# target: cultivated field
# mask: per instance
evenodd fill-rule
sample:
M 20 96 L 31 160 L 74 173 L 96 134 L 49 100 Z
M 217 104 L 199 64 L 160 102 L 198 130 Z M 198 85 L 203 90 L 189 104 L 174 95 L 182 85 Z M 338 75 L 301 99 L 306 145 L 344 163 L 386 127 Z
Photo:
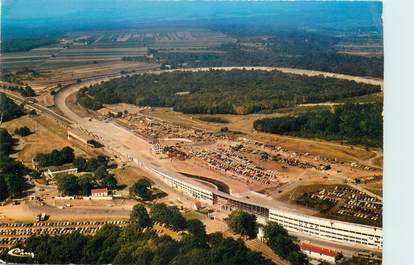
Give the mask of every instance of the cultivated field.
M 6 69 L 11 70 L 26 67 L 38 70 L 45 71 L 71 67 L 96 67 L 98 65 L 108 63 L 113 64 L 117 64 L 121 63 L 123 57 L 141 57 L 148 54 L 148 47 L 168 51 L 193 51 L 211 49 L 219 46 L 224 43 L 234 42 L 234 39 L 222 33 L 208 31 L 204 29 L 195 29 L 187 31 L 173 31 L 165 32 L 161 31 L 147 32 L 132 31 L 124 32 L 120 31 L 108 32 L 87 32 L 69 33 L 56 44 L 47 47 L 37 48 L 27 52 L 19 52 L 2 54 L 2 66 Z

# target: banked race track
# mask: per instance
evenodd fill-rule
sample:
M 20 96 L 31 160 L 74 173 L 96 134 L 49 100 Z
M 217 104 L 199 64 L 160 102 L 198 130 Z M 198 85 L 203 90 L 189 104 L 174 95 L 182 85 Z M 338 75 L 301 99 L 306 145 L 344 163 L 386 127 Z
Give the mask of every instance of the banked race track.
M 82 88 L 91 85 L 110 80 L 111 78 L 91 78 L 86 81 L 66 87 L 55 95 L 55 104 L 66 117 L 72 121 L 72 128 L 80 127 L 94 135 L 104 144 L 107 151 L 128 161 L 133 161 L 136 166 L 148 172 L 153 178 L 156 183 L 167 185 L 177 191 L 197 200 L 213 205 L 217 200 L 225 201 L 234 208 L 239 208 L 256 214 L 261 222 L 273 221 L 278 223 L 295 236 L 308 238 L 343 246 L 354 250 L 367 249 L 374 251 L 380 251 L 383 246 L 383 232 L 382 228 L 351 223 L 305 215 L 301 213 L 280 205 L 275 201 L 271 201 L 267 199 L 241 198 L 201 184 L 195 180 L 187 177 L 174 171 L 169 164 L 150 155 L 142 150 L 150 150 L 151 145 L 143 139 L 127 129 L 112 122 L 106 122 L 79 116 L 65 103 L 68 97 Z M 312 76 L 321 75 L 382 86 L 382 80 L 373 79 L 343 75 L 306 70 L 264 67 L 217 67 L 215 68 L 203 68 L 183 69 L 182 71 L 205 71 L 210 69 L 223 70 L 239 69 L 256 70 L 279 70 L 285 72 Z M 155 70 L 152 66 L 134 74 L 150 73 L 160 73 L 164 71 Z M 182 70 L 165 70 L 169 71 L 180 71 Z M 116 78 L 121 76 L 113 76 Z

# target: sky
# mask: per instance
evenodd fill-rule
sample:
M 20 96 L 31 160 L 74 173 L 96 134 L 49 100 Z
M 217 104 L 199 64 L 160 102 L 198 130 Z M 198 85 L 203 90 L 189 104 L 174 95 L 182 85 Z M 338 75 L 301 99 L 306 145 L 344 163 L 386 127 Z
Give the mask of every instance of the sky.
M 139 10 L 141 4 L 151 2 L 151 5 L 158 5 L 161 9 L 163 3 L 168 2 L 218 2 L 235 2 L 237 1 L 226 1 L 220 0 L 214 1 L 205 1 L 201 0 L 189 1 L 175 1 L 163 0 L 153 1 L 131 0 L 2 0 L 2 13 L 5 19 L 23 19 L 66 16 L 79 14 L 88 10 L 96 12 L 104 13 L 113 11 L 118 12 L 122 11 Z M 247 0 L 240 0 L 238 2 L 250 2 Z M 262 1 L 265 2 L 281 2 L 279 1 Z M 364 0 L 367 1 L 374 1 L 379 2 L 376 0 Z M 340 0 L 343 1 L 352 1 L 350 0 Z
M 286 26 L 301 26 L 306 25 L 338 28 L 345 27 L 373 26 L 379 28 L 382 24 L 381 19 L 382 5 L 378 3 L 356 2 L 344 2 L 332 1 L 328 2 L 302 1 L 261 1 L 257 2 L 243 1 L 175 1 L 162 0 L 154 1 L 131 0 L 2 0 L 2 31 L 10 31 L 15 28 L 26 29 L 37 28 L 56 29 L 86 29 L 100 27 L 130 26 L 136 24 L 140 24 L 191 21 L 195 22 L 228 21 L 249 23 L 249 19 L 254 22 L 271 23 Z

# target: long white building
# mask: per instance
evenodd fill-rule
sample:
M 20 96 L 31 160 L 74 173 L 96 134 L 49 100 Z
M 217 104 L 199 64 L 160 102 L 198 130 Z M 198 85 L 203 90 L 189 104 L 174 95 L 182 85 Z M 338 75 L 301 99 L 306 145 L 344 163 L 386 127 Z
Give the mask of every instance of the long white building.
M 299 233 L 306 234 L 310 236 L 329 240 L 378 249 L 382 249 L 383 245 L 383 232 L 382 228 L 357 224 L 329 219 L 321 218 L 283 211 L 275 209 L 269 209 L 269 216 L 267 220 L 275 222 L 283 226 L 286 230 Z
M 169 186 L 197 200 L 211 205 L 219 201 L 224 201 L 232 207 L 241 209 L 255 214 L 259 217 L 264 218 L 268 221 L 275 222 L 283 226 L 286 230 L 325 240 L 366 248 L 383 249 L 383 229 L 378 227 L 369 226 L 323 218 L 306 215 L 292 211 L 282 210 L 272 206 L 267 202 L 260 203 L 251 201 L 244 198 L 239 198 L 217 190 L 197 186 L 193 181 L 187 179 L 183 176 L 175 176 L 164 173 L 152 167 L 142 163 L 135 159 L 133 160 L 141 167 L 157 177 Z
M 176 177 L 165 174 L 155 169 L 152 169 L 153 172 L 160 177 L 163 182 L 169 186 L 184 193 L 185 194 L 195 199 L 211 205 L 214 203 L 214 196 L 213 192 L 207 189 L 202 188 L 177 178 Z

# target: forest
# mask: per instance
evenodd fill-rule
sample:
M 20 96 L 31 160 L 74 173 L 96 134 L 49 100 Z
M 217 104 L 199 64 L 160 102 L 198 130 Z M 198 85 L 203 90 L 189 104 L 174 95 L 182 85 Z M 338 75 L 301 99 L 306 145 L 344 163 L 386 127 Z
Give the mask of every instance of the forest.
M 158 74 L 147 74 L 123 77 L 89 87 L 78 94 L 79 103 L 86 108 L 99 109 L 103 104 L 124 103 L 135 104 L 141 106 L 164 107 L 171 107 L 176 111 L 193 114 L 246 114 L 262 112 L 271 112 L 280 108 L 292 107 L 298 104 L 330 101 L 369 94 L 380 91 L 380 87 L 351 81 L 319 76 L 312 77 L 283 73 L 279 71 L 223 70 L 212 70 L 203 72 L 174 72 Z
M 56 150 L 56 149 L 49 153 L 40 153 L 36 154 L 35 159 L 39 167 L 58 166 L 68 163 L 72 163 L 73 160 L 75 156 L 74 155 L 74 150 L 70 147 L 65 147 L 60 150 Z
M 15 144 L 15 140 L 6 129 L 0 127 L 0 201 L 1 201 L 7 198 L 15 198 L 21 196 L 26 187 L 26 181 L 24 177 L 28 172 L 27 168 L 21 163 L 10 157 L 13 152 L 13 147 Z M 3 122 L 17 118 L 23 115 L 24 113 L 22 108 L 4 94 L 0 93 L 0 112 L 3 117 Z
M 346 103 L 343 105 L 336 106 L 333 110 L 326 108 L 319 108 L 296 115 L 292 115 L 284 117 L 268 118 L 256 120 L 253 125 L 256 130 L 271 133 L 304 137 L 312 137 L 333 140 L 344 140 L 356 144 L 363 144 L 369 146 L 375 146 L 382 147 L 383 143 L 383 106 L 381 103 L 367 104 Z
M 273 49 L 264 51 L 256 50 L 246 50 L 239 44 L 224 44 L 221 48 L 225 53 L 209 52 L 199 54 L 195 53 L 169 52 L 159 53 L 158 59 L 163 62 L 163 66 L 169 65 L 173 68 L 189 67 L 187 68 L 200 67 L 240 66 L 262 66 L 281 67 L 305 69 L 345 74 L 357 76 L 367 76 L 383 78 L 383 59 L 376 57 L 365 57 L 346 54 L 342 54 L 335 52 L 311 52 L 307 51 L 295 56 L 289 56 Z
M 79 103 L 82 106 L 89 109 L 94 110 L 98 110 L 103 107 L 102 103 L 99 102 L 92 97 L 88 95 L 87 90 L 86 88 L 82 88 L 76 95 L 78 104 Z
M 0 92 L 0 115 L 2 116 L 2 120 L 3 122 L 11 120 L 19 117 L 25 114 L 24 113 L 23 108 L 18 105 L 11 99 L 4 94 Z
M 272 32 L 268 32 L 269 36 L 265 39 L 257 33 L 247 30 L 242 32 L 225 29 L 222 30 L 226 32 L 238 40 L 233 43 L 224 43 L 218 49 L 200 53 L 166 51 L 158 52 L 153 52 L 155 58 L 162 62 L 164 66 L 169 64 L 172 68 L 189 67 L 207 67 L 230 66 L 271 66 L 306 69 L 353 75 L 358 76 L 367 76 L 383 78 L 383 56 L 362 56 L 351 54 L 340 53 L 337 47 L 338 44 L 350 42 L 356 45 L 363 45 L 367 43 L 373 42 L 380 45 L 382 40 L 377 36 L 372 36 L 364 39 L 355 34 L 351 36 L 339 38 L 335 36 L 335 32 L 321 32 L 313 33 L 297 30 L 292 30 Z M 221 30 L 220 27 L 216 30 Z
M 26 187 L 26 181 L 24 177 L 28 172 L 24 165 L 21 163 L 16 161 L 9 156 L 12 154 L 15 141 L 6 129 L 0 127 L 0 202 L 8 198 L 15 198 L 21 196 Z
M 10 86 L 2 85 L 0 88 L 3 88 L 12 91 L 17 92 L 24 97 L 32 97 L 36 96 L 36 94 L 34 90 L 29 86 L 24 86 L 26 87 L 20 86 Z
M 14 37 L 6 38 L 4 39 L 1 47 L 1 51 L 4 53 L 9 52 L 21 52 L 28 51 L 32 49 L 49 45 L 53 44 L 57 42 L 57 35 L 53 34 L 48 34 L 50 35 L 33 36 L 27 37 Z

